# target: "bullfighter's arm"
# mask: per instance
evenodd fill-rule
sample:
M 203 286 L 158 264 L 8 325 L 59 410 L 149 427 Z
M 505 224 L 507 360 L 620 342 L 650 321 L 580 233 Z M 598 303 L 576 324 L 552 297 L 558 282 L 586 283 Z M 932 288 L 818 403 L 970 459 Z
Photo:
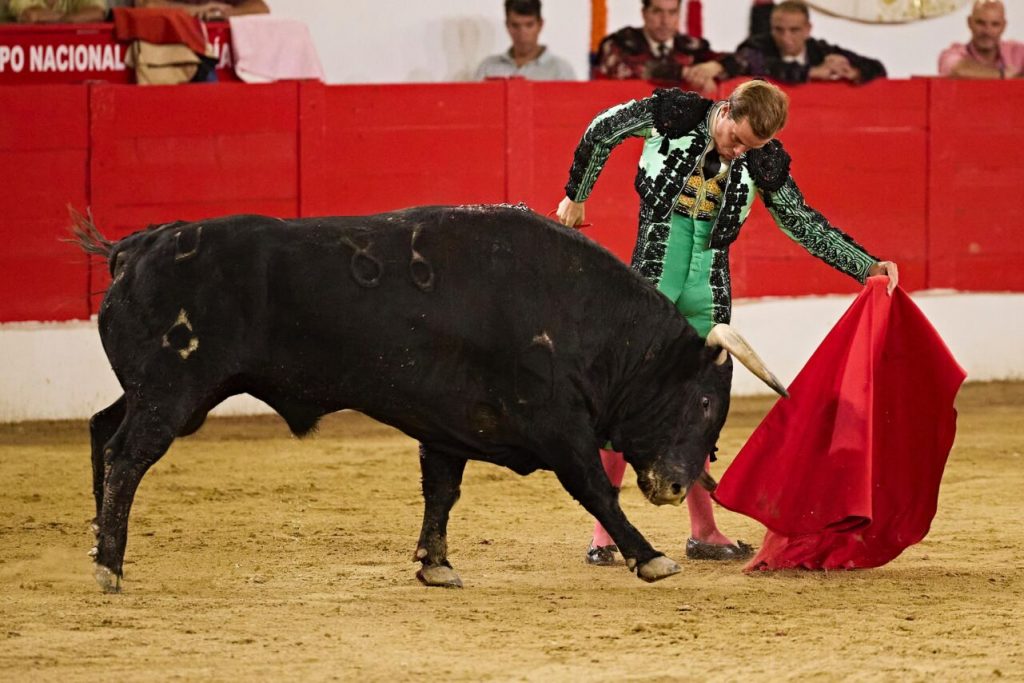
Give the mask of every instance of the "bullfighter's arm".
M 790 175 L 778 191 L 761 191 L 762 199 L 779 228 L 789 237 L 800 244 L 810 253 L 834 268 L 851 276 L 863 284 L 880 260 L 870 254 L 851 237 L 833 225 L 818 211 L 807 205 L 802 194 Z
M 575 151 L 568 182 L 565 187 L 567 198 L 578 203 L 584 202 L 589 195 L 613 148 L 629 136 L 648 137 L 652 134 L 654 125 L 654 97 L 650 97 L 615 106 L 602 112 L 594 119 L 583 135 Z
M 778 227 L 789 237 L 800 244 L 809 252 L 833 267 L 863 283 L 868 276 L 884 272 L 890 275 L 891 287 L 895 286 L 895 263 L 890 269 L 870 254 L 853 239 L 831 223 L 818 211 L 807 205 L 790 172 L 790 157 L 778 140 L 771 140 L 768 144 L 747 154 L 750 172 L 765 205 Z

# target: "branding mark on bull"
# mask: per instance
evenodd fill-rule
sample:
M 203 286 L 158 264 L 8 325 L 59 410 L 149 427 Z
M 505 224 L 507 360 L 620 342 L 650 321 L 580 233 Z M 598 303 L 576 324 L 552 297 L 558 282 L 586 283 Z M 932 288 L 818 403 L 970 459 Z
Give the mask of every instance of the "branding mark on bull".
M 536 346 L 543 346 L 553 353 L 554 351 L 554 343 L 547 331 L 543 331 L 539 334 L 534 336 L 531 343 Z
M 409 268 L 410 276 L 415 285 L 424 292 L 432 291 L 434 282 L 434 272 L 431 265 L 416 249 L 416 241 L 421 231 L 421 226 L 417 226 L 412 230 L 411 243 L 411 258 Z
M 356 282 L 360 285 L 367 288 L 373 288 L 378 286 L 384 270 L 383 264 L 369 252 L 373 245 L 372 241 L 368 240 L 366 246 L 360 246 L 347 236 L 341 242 L 353 250 L 353 254 L 350 263 L 351 274 Z M 368 264 L 370 274 L 361 272 L 361 268 L 365 269 Z
M 162 343 L 163 348 L 174 348 L 184 361 L 199 348 L 199 340 L 193 333 L 193 329 L 185 310 L 181 309 L 177 319 L 163 336 Z
M 197 254 L 200 242 L 203 226 L 199 225 L 194 231 L 179 231 L 175 233 L 175 262 L 180 262 L 192 258 Z

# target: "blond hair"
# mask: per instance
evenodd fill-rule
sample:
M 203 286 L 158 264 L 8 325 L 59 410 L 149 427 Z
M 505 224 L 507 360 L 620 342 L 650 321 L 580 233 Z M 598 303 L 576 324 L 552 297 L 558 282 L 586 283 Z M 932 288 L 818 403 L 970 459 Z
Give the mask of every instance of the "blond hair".
M 728 99 L 731 119 L 738 122 L 746 118 L 754 135 L 761 139 L 769 139 L 775 136 L 785 125 L 788 115 L 789 97 L 777 87 L 763 80 L 752 80 L 741 84 L 733 92 Z

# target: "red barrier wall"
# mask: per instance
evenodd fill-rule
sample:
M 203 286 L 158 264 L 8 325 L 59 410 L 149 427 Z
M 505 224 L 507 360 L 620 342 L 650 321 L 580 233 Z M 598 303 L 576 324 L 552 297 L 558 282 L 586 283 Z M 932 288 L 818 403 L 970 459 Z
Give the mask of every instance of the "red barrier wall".
M 105 288 L 105 269 L 96 264 L 90 284 L 86 259 L 59 241 L 67 224 L 66 205 L 91 206 L 99 226 L 113 238 L 152 224 L 231 213 L 263 213 L 281 216 L 367 213 L 427 203 L 524 202 L 542 214 L 553 210 L 562 196 L 572 151 L 593 114 L 607 106 L 649 94 L 651 86 L 638 82 L 538 83 L 516 80 L 463 84 L 327 87 L 317 83 L 140 88 L 115 85 L 0 87 L 0 178 L 5 188 L 0 235 L 4 295 L 0 300 L 0 321 L 84 318 L 99 304 L 87 293 Z M 780 136 L 794 158 L 793 172 L 810 203 L 877 255 L 899 261 L 904 287 L 1024 291 L 1024 247 L 1014 237 L 1024 218 L 1017 196 L 1024 185 L 1024 166 L 1009 152 L 1024 141 L 1024 83 L 964 83 L 917 79 L 875 83 L 859 88 L 828 84 L 791 88 L 792 120 Z M 732 251 L 735 296 L 815 294 L 853 291 L 858 285 L 811 258 L 781 234 L 759 205 Z M 633 139 L 614 152 L 588 204 L 588 234 L 627 260 L 635 237 L 638 200 L 632 188 L 640 142 Z
M 505 83 L 496 82 L 480 84 L 365 86 L 328 87 L 310 83 L 302 85 L 303 215 L 370 213 L 426 204 L 497 203 L 505 199 L 505 137 L 507 126 Z
M 91 87 L 91 155 L 92 207 L 97 224 L 109 238 L 120 238 L 147 225 L 236 213 L 252 213 L 291 217 L 299 214 L 298 83 L 265 85 L 223 84 L 213 87 L 142 87 L 99 85 Z M 106 267 L 95 260 L 92 268 L 91 292 L 102 293 L 110 279 Z M 95 312 L 101 295 L 94 293 L 91 310 Z
M 1019 150 L 1024 149 L 1024 81 L 992 82 L 934 81 L 929 82 L 931 95 L 930 122 L 932 155 L 929 182 L 929 286 L 962 289 L 1024 291 L 1024 242 L 1021 238 L 1024 219 L 1024 167 Z
M 82 253 L 57 240 L 66 235 L 68 204 L 84 209 L 89 203 L 88 169 L 89 165 L 88 90 L 79 86 L 27 86 L 0 89 L 0 208 L 0 288 L 0 321 L 23 320 L 61 320 L 88 317 L 88 270 Z

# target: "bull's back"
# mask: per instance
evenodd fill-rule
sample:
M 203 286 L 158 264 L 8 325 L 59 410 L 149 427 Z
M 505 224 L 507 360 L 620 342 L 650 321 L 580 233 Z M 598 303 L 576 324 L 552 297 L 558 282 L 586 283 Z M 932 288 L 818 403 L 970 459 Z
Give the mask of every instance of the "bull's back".
M 113 255 L 114 280 L 101 312 L 101 330 L 107 352 L 123 383 L 152 381 L 139 373 L 161 371 L 224 391 L 275 394 L 329 410 L 357 408 L 395 424 L 399 418 L 430 423 L 430 405 L 450 391 L 466 409 L 458 417 L 471 422 L 477 409 L 485 418 L 565 399 L 554 395 L 566 374 L 581 373 L 608 344 L 621 344 L 621 326 L 672 308 L 609 253 L 575 233 L 522 209 L 487 207 L 426 207 L 372 216 L 280 220 L 256 216 L 235 216 L 163 227 L 134 235 L 118 244 Z M 160 358 L 160 366 L 147 361 L 147 355 Z M 631 320 L 615 320 L 628 309 Z

